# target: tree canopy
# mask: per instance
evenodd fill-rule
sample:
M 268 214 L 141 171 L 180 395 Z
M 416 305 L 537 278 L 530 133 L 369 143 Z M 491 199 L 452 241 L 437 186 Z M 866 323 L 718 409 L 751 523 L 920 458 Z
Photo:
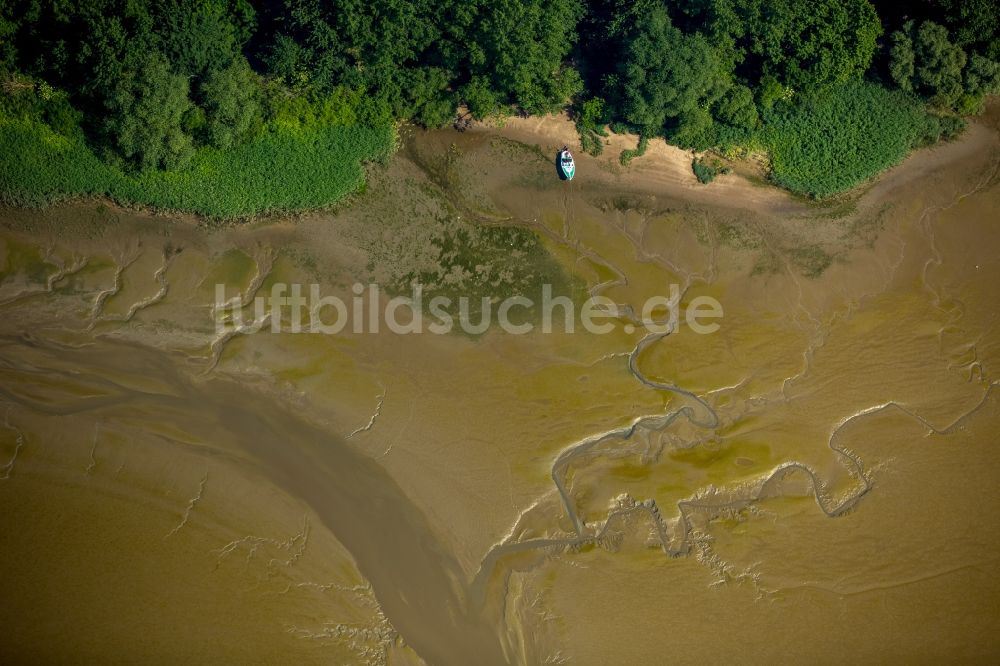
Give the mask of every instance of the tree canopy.
M 715 100 L 722 91 L 718 59 L 705 38 L 700 35 L 686 35 L 673 26 L 665 9 L 658 7 L 648 13 L 636 17 L 636 24 L 628 31 L 620 73 L 621 88 L 620 95 L 624 120 L 647 134 L 659 134 L 669 121 L 675 121 L 690 112 Z
M 1000 91 L 1000 65 L 975 52 L 970 59 L 958 44 L 952 42 L 947 28 L 931 21 L 925 21 L 918 26 L 910 20 L 900 30 L 893 33 L 889 67 L 892 78 L 901 89 L 918 94 L 937 106 L 971 112 L 979 108 L 985 95 Z
M 829 96 L 861 94 L 854 84 L 865 79 L 923 101 L 939 114 L 978 113 L 985 97 L 1000 90 L 998 0 L 915 0 L 902 15 L 888 0 L 169 0 L 147 3 L 130 0 L 0 0 L 0 74 L 27 79 L 57 91 L 59 101 L 40 104 L 44 118 L 64 128 L 79 122 L 91 146 L 108 161 L 136 171 L 179 168 L 200 148 L 234 150 L 268 132 L 290 132 L 342 125 L 386 126 L 401 119 L 433 127 L 448 124 L 463 103 L 475 117 L 509 113 L 540 114 L 572 107 L 590 150 L 601 150 L 604 122 L 695 149 L 756 142 L 767 124 L 796 108 L 814 108 Z M 867 100 L 899 100 L 864 92 Z M 871 108 L 845 102 L 843 109 Z

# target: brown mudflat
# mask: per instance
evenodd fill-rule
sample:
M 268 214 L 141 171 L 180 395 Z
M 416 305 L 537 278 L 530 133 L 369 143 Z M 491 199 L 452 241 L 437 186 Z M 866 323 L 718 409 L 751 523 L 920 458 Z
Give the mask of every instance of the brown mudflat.
M 832 203 L 807 203 L 733 173 L 702 187 L 690 172 L 690 156 L 661 145 L 623 170 L 608 157 L 577 155 L 578 175 L 570 184 L 556 179 L 551 159 L 573 130 L 563 119 L 513 121 L 506 128 L 411 133 L 387 169 L 373 169 L 369 190 L 335 211 L 222 228 L 90 202 L 0 213 L 0 418 L 0 609 L 2 661 L 513 664 L 743 661 L 988 659 L 998 654 L 1000 514 L 992 498 L 1000 467 L 994 448 L 998 406 L 1000 144 L 994 108 L 957 142 L 917 153 L 880 179 Z M 635 308 L 677 283 L 685 302 L 708 295 L 725 307 L 718 332 L 700 336 L 687 327 L 654 339 L 624 316 L 610 333 L 447 334 L 341 333 L 219 333 L 213 317 L 216 283 L 248 305 L 279 283 L 314 285 L 349 302 L 353 283 L 379 283 L 390 297 L 418 280 L 435 294 L 530 294 L 546 281 L 578 303 L 595 294 Z

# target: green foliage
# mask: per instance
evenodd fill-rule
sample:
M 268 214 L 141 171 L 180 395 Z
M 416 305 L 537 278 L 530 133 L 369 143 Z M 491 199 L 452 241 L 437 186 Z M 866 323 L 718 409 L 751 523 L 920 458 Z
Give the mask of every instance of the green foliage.
M 882 27 L 874 8 L 868 0 L 706 0 L 692 3 L 693 12 L 703 26 L 702 30 L 719 46 L 720 57 L 730 71 L 739 64 L 738 73 L 747 80 L 758 81 L 767 74 L 796 90 L 811 90 L 861 77 L 871 62 Z
M 666 11 L 660 6 L 648 13 L 635 18 L 637 22 L 627 40 L 624 59 L 621 66 L 621 114 L 629 124 L 643 128 L 645 134 L 660 134 L 669 120 L 675 120 L 718 98 L 724 88 L 719 75 L 719 61 L 706 40 L 701 35 L 686 35 L 672 25 Z
M 605 101 L 598 97 L 587 100 L 581 104 L 576 114 L 576 127 L 580 137 L 581 145 L 586 152 L 594 156 L 603 154 L 604 144 L 603 138 L 607 136 L 607 132 L 605 128 L 607 111 Z
M 0 0 L 0 75 L 8 74 L 16 69 L 17 55 L 17 50 L 14 39 L 20 28 L 20 22 L 15 14 L 13 0 Z
M 627 149 L 622 151 L 619 157 L 619 161 L 622 166 L 627 166 L 635 158 L 644 155 L 648 147 L 649 138 L 645 135 L 640 135 L 636 149 Z
M 504 105 L 515 105 L 533 114 L 556 110 L 582 88 L 578 73 L 564 62 L 576 36 L 575 28 L 583 9 L 579 0 L 509 0 L 502 2 L 443 0 L 352 0 L 327 6 L 311 0 L 286 0 L 269 46 L 263 58 L 271 73 L 282 78 L 287 84 L 323 93 L 339 85 L 368 89 L 374 95 L 389 100 L 396 114 L 435 127 L 453 117 L 457 91 L 476 117 L 491 115 Z
M 718 159 L 713 159 L 710 164 L 705 157 L 700 158 L 695 158 L 692 162 L 692 170 L 700 183 L 705 184 L 709 184 L 719 175 L 724 175 L 731 172 L 731 168 L 727 166 L 723 166 Z
M 200 91 L 203 102 L 204 118 L 203 130 L 208 144 L 220 148 L 228 148 L 244 138 L 260 127 L 262 120 L 258 94 L 259 89 L 255 75 L 243 59 L 238 59 L 225 69 L 217 69 L 210 71 L 201 85 Z
M 1000 40 L 998 36 L 998 17 L 1000 17 L 1000 2 L 996 0 L 935 0 L 935 4 L 941 7 L 945 24 L 954 35 L 956 44 L 965 49 L 971 49 L 983 56 L 995 60 L 1000 59 Z
M 131 166 L 141 170 L 160 168 L 177 168 L 187 163 L 193 151 L 192 139 L 182 130 L 182 121 L 191 104 L 188 98 L 188 79 L 182 75 L 172 73 L 167 62 L 159 52 L 152 51 L 137 69 L 127 72 L 107 101 L 108 117 L 105 122 L 104 131 L 120 156 Z
M 678 147 L 696 150 L 705 150 L 715 145 L 717 141 L 716 127 L 712 117 L 708 110 L 700 107 L 695 107 L 683 112 L 666 134 L 667 138 Z
M 481 119 L 498 114 L 501 110 L 501 97 L 496 91 L 492 89 L 487 78 L 475 75 L 468 84 L 463 87 L 460 97 L 465 103 L 475 118 Z
M 127 179 L 110 193 L 113 197 L 170 209 L 187 210 L 220 217 L 245 216 L 273 210 L 291 211 L 326 206 L 359 189 L 365 180 L 361 162 L 383 158 L 392 147 L 392 133 L 387 129 L 372 129 L 360 127 L 331 127 L 292 134 L 271 132 L 227 151 L 206 148 L 198 152 L 189 169 L 179 172 L 154 172 Z
M 190 208 L 213 209 L 207 202 L 180 195 L 163 183 L 188 182 L 179 174 L 212 173 L 216 186 L 241 189 L 237 180 L 222 178 L 209 165 L 224 165 L 232 174 L 259 173 L 250 165 L 266 157 L 294 172 L 301 167 L 289 150 L 324 161 L 310 152 L 330 133 L 385 132 L 399 118 L 434 128 L 452 121 L 457 104 L 465 103 L 475 118 L 514 112 L 545 113 L 571 106 L 583 149 L 600 154 L 608 124 L 613 131 L 640 134 L 639 146 L 620 155 L 623 164 L 642 154 L 652 137 L 665 137 L 682 148 L 769 146 L 777 182 L 820 196 L 847 187 L 898 159 L 913 144 L 950 137 L 962 126 L 952 113 L 970 114 L 983 110 L 985 96 L 1000 91 L 998 0 L 914 0 L 906 24 L 887 0 L 873 0 L 884 11 L 881 22 L 869 0 L 0 0 L 0 70 L 6 80 L 2 106 L 8 140 L 21 147 L 34 144 L 45 156 L 61 141 L 92 148 L 80 162 L 103 182 L 84 186 L 84 176 L 66 192 L 106 192 L 124 200 L 173 202 Z M 903 90 L 894 93 L 858 81 L 871 64 L 883 23 L 893 32 L 878 68 Z M 939 107 L 940 115 L 929 116 L 905 91 Z M 69 182 L 36 160 L 25 161 L 61 183 Z M 281 208 L 290 200 L 261 185 Z M 313 184 L 327 202 L 333 190 Z M 87 160 L 100 155 L 103 172 Z M 251 206 L 255 211 L 268 207 L 262 199 Z M 330 183 L 354 182 L 338 175 Z M 216 210 L 236 210 L 233 201 Z
M 83 115 L 72 106 L 65 91 L 56 90 L 44 82 L 36 83 L 26 78 L 16 78 L 7 83 L 13 90 L 8 94 L 0 95 L 0 109 L 9 117 L 25 119 L 38 119 L 47 124 L 54 133 L 67 137 L 74 137 L 80 134 L 79 124 Z
M 941 129 L 920 104 L 900 91 L 890 91 L 880 86 L 864 82 L 851 82 L 787 111 L 770 113 L 762 136 L 771 153 L 772 177 L 777 183 L 794 191 L 824 197 L 852 187 L 900 161 L 911 149 L 927 140 L 932 133 Z
M 1000 14 L 1000 0 L 916 0 L 907 4 L 905 13 L 910 18 L 918 21 L 929 20 L 944 26 L 949 32 L 951 41 L 969 54 L 975 53 L 992 60 L 1000 60 L 1000 24 L 997 19 Z M 876 0 L 876 4 L 884 18 L 892 20 L 899 7 L 897 3 Z
M 703 184 L 707 184 L 713 181 L 717 174 L 717 170 L 713 167 L 707 164 L 701 159 L 696 159 L 692 161 L 692 169 L 699 182 Z
M 772 76 L 764 76 L 761 80 L 757 94 L 759 106 L 762 111 L 770 111 L 777 103 L 790 101 L 794 93 L 792 89 L 779 83 L 777 79 Z
M 892 44 L 890 52 L 889 71 L 894 83 L 906 92 L 913 92 L 914 86 L 915 64 L 915 55 L 912 36 L 912 22 L 909 22 L 905 31 L 897 31 L 892 34 L 890 39 Z
M 1000 90 L 1000 63 L 975 53 L 969 57 L 964 73 L 964 86 L 966 95 L 981 99 L 984 95 L 997 94 Z
M 913 89 L 931 99 L 933 103 L 946 107 L 952 107 L 962 94 L 962 71 L 966 63 L 966 55 L 962 49 L 949 41 L 947 31 L 944 27 L 928 21 L 920 25 L 914 40 L 914 82 Z
M 208 147 L 197 150 L 186 168 L 173 171 L 151 170 L 132 175 L 102 161 L 86 146 L 81 135 L 69 138 L 56 134 L 40 121 L 3 115 L 0 119 L 0 201 L 6 204 L 38 206 L 70 196 L 105 195 L 124 204 L 138 204 L 221 217 L 247 216 L 272 211 L 292 211 L 331 205 L 359 188 L 363 182 L 362 161 L 385 158 L 393 144 L 393 134 L 388 128 L 338 127 L 269 132 L 225 151 Z
M 966 62 L 966 66 L 962 72 L 962 84 L 960 93 L 955 100 L 943 98 L 939 95 L 931 99 L 941 106 L 947 106 L 963 115 L 973 115 L 983 112 L 985 96 L 1000 93 L 1000 63 L 982 56 L 977 53 L 973 53 Z
M 166 0 L 152 4 L 126 0 L 82 0 L 73 4 L 57 0 L 33 0 L 15 36 L 21 67 L 33 75 L 68 89 L 77 107 L 86 110 L 85 126 L 105 157 L 136 169 L 179 168 L 190 158 L 196 141 L 226 147 L 250 135 L 261 124 L 255 97 L 258 84 L 240 50 L 255 30 L 255 10 L 247 0 Z
M 1000 64 L 978 53 L 973 53 L 970 58 L 961 47 L 951 41 L 951 36 L 945 27 L 930 21 L 922 22 L 917 29 L 913 21 L 908 21 L 900 30 L 893 33 L 889 64 L 889 71 L 895 83 L 903 90 L 916 92 L 936 106 L 967 114 L 979 112 L 982 108 L 983 98 L 1000 90 Z
M 107 194 L 111 188 L 113 168 L 102 161 L 87 148 L 81 136 L 69 138 L 55 133 L 45 124 L 30 118 L 12 116 L 5 112 L 0 118 L 0 199 L 5 205 L 28 206 L 39 206 L 78 194 Z
M 608 127 L 611 132 L 615 134 L 621 134 L 638 133 L 637 129 L 619 120 L 613 120 L 609 123 Z
M 754 148 L 758 142 L 759 130 L 748 130 L 730 125 L 718 123 L 713 126 L 714 142 L 710 147 L 717 149 L 724 154 L 746 154 L 747 149 Z
M 749 130 L 755 129 L 760 123 L 759 114 L 754 100 L 753 93 L 748 87 L 741 85 L 734 85 L 717 103 L 714 116 L 720 121 L 732 126 Z
M 579 133 L 580 143 L 583 150 L 589 154 L 596 157 L 604 153 L 605 143 L 600 135 L 590 130 L 581 130 Z
M 333 126 L 361 125 L 371 127 L 390 126 L 393 121 L 392 111 L 385 99 L 368 97 L 363 90 L 339 86 L 328 94 L 308 96 L 302 95 L 290 95 L 287 90 L 279 86 L 265 89 L 265 103 L 268 125 L 282 131 L 310 130 Z
M 875 51 L 876 41 L 882 32 L 880 21 L 872 5 L 866 0 L 789 0 L 778 4 L 781 18 L 775 22 L 772 14 L 767 14 L 754 33 L 765 44 L 757 52 L 768 59 L 768 69 L 789 85 L 803 90 L 846 81 L 860 77 L 869 66 Z
M 302 93 L 311 82 L 315 75 L 315 70 L 311 71 L 310 52 L 305 46 L 286 34 L 279 34 L 274 37 L 272 44 L 261 56 L 269 73 L 278 80 L 296 92 Z
M 452 120 L 455 114 L 456 102 L 455 97 L 449 91 L 450 82 L 446 71 L 439 68 L 422 68 L 408 71 L 408 81 L 401 104 L 396 110 L 395 116 L 411 118 L 427 127 L 442 127 Z
M 577 120 L 578 124 L 584 127 L 592 129 L 596 129 L 606 124 L 606 114 L 607 110 L 605 101 L 599 97 L 595 97 L 582 103 Z
M 163 53 L 176 71 L 188 75 L 201 76 L 211 69 L 226 69 L 239 57 L 241 45 L 248 37 L 254 26 L 254 10 L 247 2 L 232 3 L 240 13 L 235 17 L 230 14 L 230 3 L 226 0 L 163 0 L 162 2 L 150 3 L 154 46 Z
M 582 89 L 582 82 L 577 71 L 562 64 L 576 36 L 576 25 L 582 13 L 582 6 L 578 0 L 507 0 L 503 2 L 475 3 L 480 14 L 470 34 L 463 41 L 468 54 L 466 63 L 471 75 L 483 77 L 491 81 L 493 87 L 513 103 L 530 113 L 545 113 L 562 107 L 570 97 Z
M 927 146 L 932 145 L 940 141 L 945 141 L 953 139 L 959 135 L 966 127 L 966 122 L 963 118 L 953 115 L 946 115 L 928 114 L 922 136 L 920 137 L 918 145 L 923 146 Z

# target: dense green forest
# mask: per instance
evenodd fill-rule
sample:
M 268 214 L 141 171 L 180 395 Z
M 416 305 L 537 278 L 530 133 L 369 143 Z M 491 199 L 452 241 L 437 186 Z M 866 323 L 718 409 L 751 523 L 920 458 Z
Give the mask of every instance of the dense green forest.
M 773 181 L 796 191 L 822 197 L 851 187 L 901 159 L 912 148 L 955 135 L 962 128 L 962 116 L 981 112 L 985 97 L 1000 90 L 1000 0 L 915 0 L 902 15 L 894 4 L 865 0 L 101 0 L 0 0 L 0 144 L 0 194 L 7 203 L 36 204 L 79 193 L 107 194 L 119 200 L 222 216 L 327 205 L 362 185 L 364 161 L 384 159 L 393 149 L 395 122 L 405 119 L 431 128 L 451 123 L 461 105 L 474 117 L 571 111 L 586 150 L 600 152 L 607 130 L 640 134 L 639 146 L 621 157 L 626 162 L 659 137 L 683 148 L 763 152 L 770 156 Z

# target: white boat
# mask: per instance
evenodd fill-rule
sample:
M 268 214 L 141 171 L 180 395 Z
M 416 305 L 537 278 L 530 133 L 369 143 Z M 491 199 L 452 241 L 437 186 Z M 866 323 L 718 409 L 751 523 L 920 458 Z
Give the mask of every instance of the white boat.
M 563 178 L 567 180 L 572 180 L 575 174 L 575 163 L 572 155 L 568 149 L 565 147 L 558 153 L 558 163 L 559 171 Z

